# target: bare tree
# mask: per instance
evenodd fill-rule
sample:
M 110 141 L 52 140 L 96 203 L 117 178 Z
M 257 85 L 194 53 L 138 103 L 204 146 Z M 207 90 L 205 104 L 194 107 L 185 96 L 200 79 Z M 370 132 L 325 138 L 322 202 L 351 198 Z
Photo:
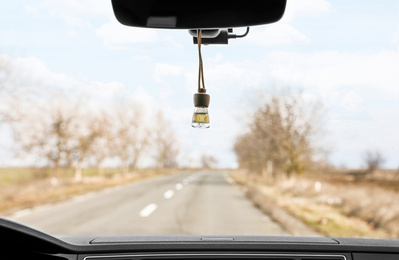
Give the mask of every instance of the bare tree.
M 37 99 L 38 90 L 36 87 L 41 84 L 26 71 L 16 68 L 12 59 L 6 55 L 0 54 L 0 123 L 11 123 L 20 120 L 23 110 L 32 105 L 32 99 Z
M 97 158 L 103 155 L 103 151 L 99 150 L 94 150 L 96 142 L 107 134 L 107 118 L 99 116 L 94 116 L 93 112 L 88 111 L 86 114 L 81 114 L 77 119 L 73 121 L 73 133 L 71 136 L 71 145 L 68 151 L 68 159 L 70 159 L 70 164 L 74 169 L 74 177 L 76 181 L 80 181 L 82 178 L 82 172 L 83 164 L 89 159 L 91 155 L 95 155 L 99 154 Z
M 382 154 L 378 151 L 375 151 L 369 150 L 365 152 L 363 156 L 363 159 L 366 165 L 366 173 L 368 174 L 372 174 L 373 172 L 381 167 L 385 161 L 385 159 Z
M 156 161 L 157 167 L 161 169 L 164 168 L 170 168 L 177 167 L 177 156 L 179 152 L 178 141 L 174 133 L 169 124 L 164 117 L 161 111 L 158 111 L 156 118 L 156 125 L 153 134 L 152 143 L 155 150 L 155 154 L 154 157 Z
M 266 144 L 260 144 L 258 139 L 253 132 L 250 132 L 245 134 L 238 137 L 234 145 L 234 151 L 237 157 L 240 167 L 246 168 L 252 172 L 260 173 L 265 166 L 268 157 L 266 153 L 267 149 Z
M 89 155 L 92 160 L 94 160 L 94 163 L 97 168 L 98 175 L 103 175 L 103 164 L 106 159 L 112 156 L 111 150 L 112 142 L 112 129 L 111 120 L 109 114 L 103 112 L 100 116 L 96 118 L 100 123 L 99 127 L 100 133 L 95 139 L 93 143 L 89 152 Z
M 74 115 L 71 111 L 59 105 L 51 104 L 50 102 L 38 110 L 23 115 L 18 121 L 14 121 L 12 125 L 13 134 L 18 145 L 24 152 L 46 160 L 53 169 L 53 173 L 58 177 L 60 166 L 68 166 L 68 157 L 70 153 L 71 140 L 73 132 L 72 131 L 71 126 Z
M 10 71 L 9 65 L 5 57 L 1 56 L 0 57 L 0 92 L 4 90 L 9 77 Z
M 121 163 L 120 165 L 122 173 L 126 173 L 131 169 L 136 169 L 138 161 L 143 154 L 148 149 L 149 143 L 149 131 L 143 120 L 143 112 L 139 104 L 133 103 L 122 103 L 116 108 L 113 123 L 112 141 L 111 148 L 113 150 L 113 154 L 119 158 Z
M 217 161 L 215 157 L 211 155 L 205 154 L 204 153 L 201 157 L 201 160 L 202 168 L 209 169 L 215 168 L 217 164 Z
M 281 95 L 277 96 L 273 96 L 255 111 L 253 120 L 250 124 L 250 131 L 246 134 L 238 138 L 235 144 L 234 149 L 241 166 L 260 173 L 267 168 L 273 170 L 273 175 L 277 175 L 279 171 L 285 172 L 288 177 L 294 174 L 301 175 L 305 169 L 309 166 L 314 150 L 312 143 L 317 121 L 319 104 L 308 104 L 302 99 L 300 95 Z
M 110 136 L 105 133 L 101 136 L 95 140 L 92 146 L 92 148 L 90 152 L 90 158 L 94 161 L 94 165 L 97 169 L 98 176 L 99 175 L 103 175 L 104 171 L 104 161 L 112 155 L 110 147 L 111 140 L 110 142 Z
M 4 55 L 0 55 L 0 123 L 11 120 L 14 112 L 11 107 L 15 104 L 14 100 L 15 96 L 15 87 L 12 81 L 12 70 L 11 65 L 8 59 Z

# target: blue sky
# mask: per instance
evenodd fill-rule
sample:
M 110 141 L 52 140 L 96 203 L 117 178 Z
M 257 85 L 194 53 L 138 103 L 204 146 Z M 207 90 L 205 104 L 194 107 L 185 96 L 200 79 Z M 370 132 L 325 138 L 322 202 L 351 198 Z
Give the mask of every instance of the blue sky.
M 197 50 L 186 30 L 152 30 L 124 27 L 114 19 L 110 0 L 66 1 L 55 0 L 25 1 L 2 0 L 0 15 L 0 53 L 20 66 L 20 71 L 57 88 L 68 81 L 73 88 L 86 89 L 93 99 L 104 99 L 124 95 L 130 95 L 152 107 L 158 106 L 163 109 L 180 140 L 182 153 L 180 160 L 185 161 L 197 157 L 202 153 L 212 153 L 223 167 L 235 167 L 236 163 L 232 148 L 235 137 L 244 131 L 258 94 L 270 92 L 279 87 L 301 89 L 308 99 L 322 101 L 326 111 L 323 122 L 324 132 L 322 142 L 329 152 L 329 160 L 336 165 L 355 167 L 361 166 L 361 155 L 365 150 L 374 149 L 381 151 L 386 159 L 385 167 L 396 168 L 399 162 L 399 4 L 395 1 L 336 1 L 314 0 L 288 0 L 287 11 L 283 19 L 276 24 L 254 27 L 245 39 L 231 40 L 229 46 L 204 46 L 203 51 L 206 86 L 211 98 L 210 112 L 211 128 L 207 130 L 197 130 L 189 127 L 193 109 L 192 96 L 196 89 L 198 58 Z M 4 165 L 15 160 L 9 150 L 12 145 L 6 130 L 2 128 L 1 157 L 0 164 Z

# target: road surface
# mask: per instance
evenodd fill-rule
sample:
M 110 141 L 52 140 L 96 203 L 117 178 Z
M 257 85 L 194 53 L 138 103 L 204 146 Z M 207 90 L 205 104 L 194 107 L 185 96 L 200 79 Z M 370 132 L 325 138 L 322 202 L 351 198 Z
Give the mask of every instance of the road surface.
M 224 172 L 218 171 L 201 171 L 170 175 L 151 179 L 111 188 L 102 191 L 79 196 L 67 201 L 52 205 L 43 206 L 30 210 L 26 210 L 18 212 L 8 218 L 56 236 L 77 235 L 289 235 L 289 233 L 254 206 Z

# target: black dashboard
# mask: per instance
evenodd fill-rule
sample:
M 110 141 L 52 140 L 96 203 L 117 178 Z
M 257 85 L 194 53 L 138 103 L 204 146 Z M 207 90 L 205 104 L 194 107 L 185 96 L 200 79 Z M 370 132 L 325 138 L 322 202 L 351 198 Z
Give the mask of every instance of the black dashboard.
M 280 237 L 258 236 L 135 236 L 113 237 L 67 237 L 59 239 L 23 225 L 0 218 L 0 259 L 38 259 L 79 260 L 200 260 L 224 260 L 228 259 L 239 260 L 344 260 L 399 260 L 399 239 L 365 239 L 343 238 L 313 237 Z

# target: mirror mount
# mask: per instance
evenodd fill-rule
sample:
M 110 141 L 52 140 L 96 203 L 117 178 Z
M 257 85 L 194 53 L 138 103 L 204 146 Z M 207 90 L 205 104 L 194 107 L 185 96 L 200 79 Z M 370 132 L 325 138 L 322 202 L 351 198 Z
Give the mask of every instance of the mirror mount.
M 222 44 L 227 45 L 229 41 L 229 39 L 233 39 L 242 38 L 248 35 L 249 31 L 249 27 L 247 27 L 246 31 L 244 34 L 240 35 L 233 34 L 233 28 L 225 29 L 208 29 L 202 30 L 201 29 L 202 33 L 201 41 L 203 45 L 209 45 Z M 190 35 L 193 37 L 193 42 L 194 44 L 198 44 L 197 34 L 197 30 L 189 30 Z

